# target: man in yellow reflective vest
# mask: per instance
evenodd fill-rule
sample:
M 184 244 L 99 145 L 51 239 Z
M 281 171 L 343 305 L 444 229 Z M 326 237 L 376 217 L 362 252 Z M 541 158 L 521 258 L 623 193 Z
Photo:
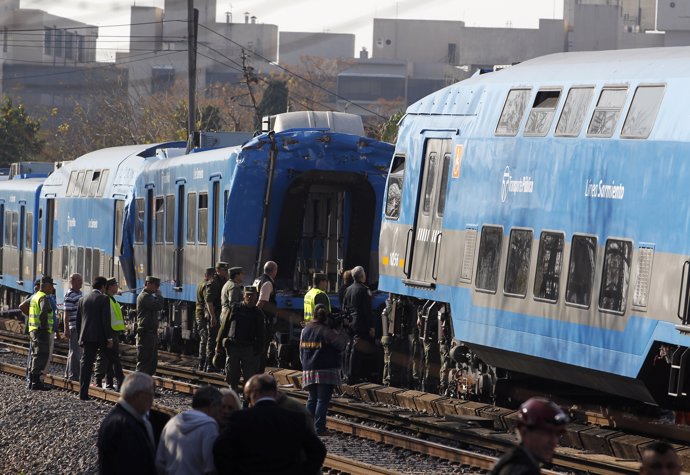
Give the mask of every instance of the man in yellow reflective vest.
M 326 292 L 328 284 L 328 280 L 326 275 L 321 273 L 315 273 L 313 276 L 313 286 L 307 293 L 304 298 L 304 323 L 308 322 L 312 320 L 316 305 L 321 304 L 325 305 L 331 313 L 330 300 Z
M 107 280 L 104 293 L 109 297 L 110 303 L 110 317 L 111 327 L 113 331 L 113 345 L 111 348 L 103 347 L 99 348 L 95 367 L 96 385 L 102 387 L 104 375 L 106 378 L 106 389 L 114 390 L 113 381 L 114 376 L 117 381 L 117 385 L 118 391 L 121 386 L 124 378 L 119 352 L 119 335 L 125 332 L 126 328 L 121 307 L 114 297 L 118 291 L 118 284 L 116 278 L 112 277 Z
M 28 326 L 32 348 L 32 354 L 30 372 L 30 383 L 29 388 L 33 390 L 47 390 L 52 389 L 41 381 L 41 376 L 46 366 L 50 353 L 50 335 L 53 330 L 55 316 L 53 310 L 49 297 L 54 290 L 52 277 L 44 276 L 40 282 L 40 288 L 33 296 L 30 302 Z

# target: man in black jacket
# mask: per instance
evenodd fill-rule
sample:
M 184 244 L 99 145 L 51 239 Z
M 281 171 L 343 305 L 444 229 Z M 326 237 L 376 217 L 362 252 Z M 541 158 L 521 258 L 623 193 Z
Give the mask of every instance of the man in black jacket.
M 354 283 L 349 286 L 346 291 L 343 304 L 346 312 L 348 312 L 352 320 L 350 327 L 353 335 L 349 351 L 349 366 L 346 370 L 349 384 L 355 384 L 367 379 L 367 373 L 365 367 L 368 360 L 372 359 L 374 355 L 373 339 L 375 334 L 370 291 L 364 283 L 367 279 L 363 267 L 357 266 L 351 270 Z M 374 367 L 371 363 L 368 367 Z
M 102 292 L 108 280 L 102 276 L 97 276 L 92 283 L 93 291 L 79 301 L 77 313 L 77 331 L 79 335 L 79 343 L 83 350 L 80 362 L 80 390 L 79 397 L 83 400 L 89 400 L 88 391 L 93 371 L 93 367 L 99 348 L 113 348 L 113 334 L 110 319 L 110 299 Z
M 251 377 L 245 386 L 245 396 L 251 401 L 252 407 L 246 410 L 235 411 L 231 414 L 226 430 L 219 436 L 214 445 L 214 460 L 218 473 L 253 474 L 309 475 L 318 473 L 326 454 L 326 448 L 309 426 L 305 414 L 279 407 L 276 402 L 277 386 L 274 377 L 265 373 Z
M 528 400 L 519 407 L 517 432 L 520 444 L 510 451 L 502 456 L 490 472 L 491 475 L 537 475 L 541 473 L 540 464 L 545 463 L 550 463 L 553 457 L 555 449 L 568 421 L 567 415 L 554 403 L 546 399 L 534 397 Z
M 98 453 L 99 475 L 133 475 L 156 474 L 155 463 L 155 442 L 152 427 L 146 415 L 151 408 L 154 396 L 154 382 L 150 376 L 141 372 L 131 372 L 125 379 L 120 392 L 120 399 L 117 404 L 104 419 L 98 433 Z

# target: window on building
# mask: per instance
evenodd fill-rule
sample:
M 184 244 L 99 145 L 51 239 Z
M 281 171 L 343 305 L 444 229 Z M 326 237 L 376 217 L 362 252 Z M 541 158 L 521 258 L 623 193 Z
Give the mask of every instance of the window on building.
M 33 213 L 28 212 L 26 216 L 25 237 L 25 250 L 32 250 L 33 230 Z
M 18 246 L 19 216 L 17 211 L 12 213 L 11 244 L 16 249 Z
M 483 226 L 481 234 L 475 286 L 477 289 L 491 292 L 495 292 L 497 288 L 499 266 L 500 260 L 502 240 L 502 228 L 494 226 Z
M 619 313 L 625 313 L 630 277 L 630 270 L 632 258 L 632 243 L 628 241 L 609 239 L 606 243 L 601 285 L 599 299 L 599 308 L 603 310 L 607 310 Z
M 627 96 L 627 88 L 604 88 L 601 93 L 587 131 L 588 136 L 603 137 L 611 137 L 615 129 Z
M 537 93 L 525 127 L 524 136 L 545 136 L 550 128 L 559 102 L 561 90 L 540 90 Z
M 145 204 L 145 200 L 142 198 L 136 198 L 135 201 L 135 216 L 134 233 L 134 237 L 135 243 L 140 244 L 144 244 L 144 234 Z
M 98 186 L 96 193 L 96 196 L 101 197 L 102 197 L 105 191 L 106 187 L 108 183 L 109 173 L 109 169 L 101 170 L 101 174 Z
M 64 31 L 59 29 L 55 29 L 54 38 L 54 53 L 55 57 L 63 57 Z
M 450 162 L 451 157 L 449 153 L 445 153 L 442 165 L 442 174 L 438 192 L 437 213 L 438 217 L 443 216 L 445 208 L 446 197 L 448 185 L 448 181 Z
M 535 279 L 533 292 L 536 299 L 557 302 L 559 295 L 559 286 L 561 273 L 564 241 L 564 235 L 560 233 L 546 232 L 542 232 L 540 238 L 540 244 L 537 259 Z
M 175 207 L 175 195 L 166 195 L 166 222 L 165 241 L 169 243 L 174 242 L 174 229 Z
M 566 301 L 573 304 L 589 307 L 591 302 L 591 297 L 595 271 L 596 259 L 597 241 L 595 237 L 575 235 L 572 240 L 568 276 L 568 281 L 566 291 Z
M 85 49 L 85 40 L 84 36 L 80 35 L 77 35 L 77 41 L 76 39 L 77 49 L 77 58 L 78 62 L 85 62 L 87 61 L 87 57 Z
M 44 54 L 51 56 L 53 55 L 53 36 L 54 31 L 53 28 L 46 27 L 44 30 Z
M 396 155 L 393 159 L 388 177 L 385 216 L 389 219 L 398 219 L 400 212 L 404 180 L 405 164 L 405 155 Z
M 512 89 L 508 94 L 505 104 L 495 132 L 496 135 L 509 136 L 515 136 L 518 130 L 528 102 L 531 90 L 529 89 Z
M 532 230 L 512 229 L 510 235 L 504 286 L 504 291 L 506 294 L 523 297 L 526 295 L 529 276 L 529 269 L 533 235 Z
M 202 244 L 207 243 L 208 219 L 208 193 L 199 193 L 198 210 L 198 242 Z
M 626 138 L 635 138 L 644 139 L 648 137 L 654 125 L 664 94 L 665 86 L 641 86 L 637 88 L 621 132 L 621 137 Z
M 196 210 L 197 204 L 197 200 L 196 193 L 188 193 L 187 198 L 187 228 L 186 239 L 188 243 L 195 243 L 196 237 L 196 232 L 197 214 Z
M 447 64 L 452 65 L 457 65 L 457 44 L 455 43 L 449 43 L 448 45 Z
M 65 32 L 65 59 L 74 59 L 75 56 L 74 51 L 74 41 L 75 43 L 74 33 L 69 32 Z
M 162 243 L 164 240 L 164 232 L 165 228 L 164 213 L 164 198 L 161 196 L 155 198 L 155 225 L 156 229 L 155 242 L 158 243 Z
M 569 91 L 555 131 L 555 136 L 564 136 L 575 137 L 579 135 L 593 95 L 594 88 L 590 87 L 582 88 L 571 88 Z

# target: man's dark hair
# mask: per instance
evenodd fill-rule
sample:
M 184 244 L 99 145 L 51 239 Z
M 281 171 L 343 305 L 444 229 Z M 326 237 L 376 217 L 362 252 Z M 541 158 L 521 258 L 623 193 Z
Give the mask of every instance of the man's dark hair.
M 260 374 L 252 376 L 250 379 L 245 390 L 245 394 L 254 394 L 258 396 L 275 396 L 277 393 L 277 383 L 274 377 L 269 374 Z
M 102 276 L 98 276 L 93 280 L 92 287 L 92 288 L 98 290 L 102 290 L 107 284 L 108 279 L 106 277 Z
M 318 274 L 314 274 L 313 279 L 313 285 L 314 287 L 318 287 L 321 282 L 329 280 L 325 274 L 316 273 Z
M 216 404 L 220 404 L 222 400 L 223 396 L 218 388 L 208 385 L 198 388 L 194 393 L 192 399 L 192 409 L 206 408 Z
M 672 446 L 668 443 L 663 441 L 656 441 L 646 446 L 641 450 L 646 451 L 651 451 L 660 455 L 666 454 L 668 452 L 674 450 Z
M 314 318 L 317 322 L 324 323 L 327 321 L 329 312 L 328 311 L 327 307 L 323 304 L 319 304 L 315 306 L 314 311 Z

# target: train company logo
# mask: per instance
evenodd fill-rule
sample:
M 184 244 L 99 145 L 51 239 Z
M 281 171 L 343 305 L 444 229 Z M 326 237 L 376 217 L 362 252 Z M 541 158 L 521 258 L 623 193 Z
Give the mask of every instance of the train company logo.
M 501 202 L 506 202 L 509 193 L 533 193 L 534 183 L 532 177 L 528 176 L 524 176 L 519 179 L 515 180 L 512 178 L 510 167 L 506 166 L 502 177 L 501 198 Z
M 615 184 L 615 180 L 608 184 L 601 180 L 597 182 L 588 179 L 586 182 L 585 193 L 585 197 L 591 198 L 621 200 L 624 198 L 625 188 L 623 184 Z

